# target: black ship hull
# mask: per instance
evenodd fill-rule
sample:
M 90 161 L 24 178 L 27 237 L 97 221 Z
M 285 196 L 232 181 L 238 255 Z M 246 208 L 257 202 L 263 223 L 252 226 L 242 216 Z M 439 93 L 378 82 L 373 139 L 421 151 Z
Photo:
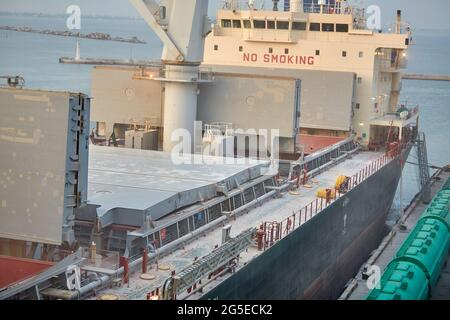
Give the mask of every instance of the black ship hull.
M 386 219 L 392 205 L 403 167 L 400 156 L 398 157 L 299 228 L 283 239 L 203 296 L 202 299 L 234 300 L 251 300 L 336 299 L 340 296 L 348 281 L 354 276 L 373 250 L 379 245 L 386 231 Z M 409 154 L 410 148 L 404 151 L 402 159 L 406 159 Z

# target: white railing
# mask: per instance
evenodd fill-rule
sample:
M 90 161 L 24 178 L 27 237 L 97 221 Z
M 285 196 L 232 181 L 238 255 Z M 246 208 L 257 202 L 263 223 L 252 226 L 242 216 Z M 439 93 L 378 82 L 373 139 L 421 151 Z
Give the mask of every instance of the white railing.
M 373 161 L 348 179 L 347 185 L 347 189 L 344 193 L 339 190 L 333 190 L 326 199 L 322 198 L 317 198 L 307 205 L 297 210 L 294 209 L 291 216 L 281 221 L 271 221 L 263 223 L 259 228 L 264 232 L 263 241 L 263 246 L 262 251 L 265 251 L 294 231 L 319 214 L 337 201 L 347 193 L 350 192 L 362 183 L 394 160 L 403 155 L 404 151 L 411 147 L 411 142 L 394 146 L 386 151 L 384 155 Z M 298 187 L 301 183 L 301 177 L 298 175 Z
M 303 4 L 303 11 L 306 13 L 312 13 L 333 14 L 348 14 L 346 15 L 354 14 L 352 13 L 357 9 L 352 6 L 348 5 L 342 5 L 339 3 L 323 5 L 320 5 L 312 3 L 313 4 Z
M 223 136 L 227 137 L 233 135 L 233 123 L 215 122 L 213 123 L 205 124 L 204 127 L 205 132 L 205 136 L 211 137 L 218 136 Z

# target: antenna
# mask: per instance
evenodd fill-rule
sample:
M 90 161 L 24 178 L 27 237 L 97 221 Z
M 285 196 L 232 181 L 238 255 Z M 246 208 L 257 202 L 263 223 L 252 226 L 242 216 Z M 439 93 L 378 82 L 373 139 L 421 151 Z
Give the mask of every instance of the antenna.
M 289 12 L 303 12 L 303 0 L 285 0 L 284 2 L 285 6 L 284 7 L 284 11 Z
M 318 4 L 320 7 L 320 13 L 323 13 L 323 9 L 324 7 L 327 3 L 327 1 L 325 0 L 318 0 Z
M 265 1 L 263 0 L 255 1 L 257 0 L 248 0 L 247 3 L 249 9 L 252 10 L 263 10 L 264 8 Z M 259 8 L 259 9 L 257 8 L 258 6 Z
M 237 10 L 239 6 L 238 4 L 238 0 L 225 0 L 223 6 L 224 9 L 233 10 Z
M 263 10 L 265 1 L 263 0 L 258 0 L 260 1 L 254 0 L 247 0 L 246 2 L 249 9 L 253 11 L 254 10 Z M 279 0 L 277 0 L 278 3 Z M 258 6 L 259 8 L 259 9 L 257 8 Z
M 272 0 L 273 2 L 273 11 L 278 11 L 278 6 L 279 0 Z
M 397 10 L 396 23 L 396 32 L 397 34 L 401 34 L 401 28 L 402 16 L 402 12 L 401 10 Z

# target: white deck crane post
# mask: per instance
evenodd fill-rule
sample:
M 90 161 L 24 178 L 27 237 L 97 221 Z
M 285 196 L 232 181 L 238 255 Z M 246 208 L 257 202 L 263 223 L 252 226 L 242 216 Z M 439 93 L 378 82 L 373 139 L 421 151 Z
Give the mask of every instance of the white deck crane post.
M 164 137 L 163 148 L 164 152 L 169 152 L 180 142 L 172 141 L 172 133 L 178 129 L 187 129 L 191 135 L 191 150 L 184 150 L 185 153 L 193 152 L 194 132 L 197 113 L 197 106 L 198 84 L 202 82 L 199 67 L 203 59 L 205 38 L 211 31 L 211 22 L 207 16 L 208 6 L 208 0 L 164 0 L 157 2 L 153 0 L 129 0 L 143 18 L 164 44 L 162 59 L 164 66 L 163 76 L 156 79 L 165 82 L 164 129 Z

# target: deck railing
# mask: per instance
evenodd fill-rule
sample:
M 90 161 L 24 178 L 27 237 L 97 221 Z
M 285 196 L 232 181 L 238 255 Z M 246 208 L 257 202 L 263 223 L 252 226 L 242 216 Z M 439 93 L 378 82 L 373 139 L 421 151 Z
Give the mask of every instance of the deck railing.
M 352 136 L 347 139 L 339 143 L 326 148 L 321 151 L 305 157 L 304 161 L 300 162 L 294 169 L 300 172 L 304 172 L 305 171 L 309 173 L 319 169 L 333 160 L 339 158 L 344 155 L 357 149 L 358 145 L 354 141 L 354 136 Z
M 304 207 L 297 211 L 293 211 L 292 215 L 288 217 L 280 222 L 276 221 L 263 223 L 259 228 L 264 231 L 262 238 L 262 242 L 261 250 L 265 251 L 316 216 L 325 209 L 362 183 L 364 181 L 403 154 L 406 149 L 411 147 L 412 141 L 404 144 L 400 144 L 387 150 L 384 155 L 373 161 L 368 165 L 349 178 L 347 191 L 344 193 L 336 189 L 334 197 L 327 199 L 317 198 Z M 161 293 L 164 289 L 158 285 L 142 288 L 142 292 L 147 292 L 147 299 L 161 298 Z M 208 279 L 212 279 L 215 275 L 227 270 L 220 269 L 208 275 Z M 188 288 L 187 293 L 191 294 L 198 287 L 196 282 L 191 288 Z M 254 243 L 260 248 L 257 235 Z M 202 285 L 200 281 L 198 285 Z
M 275 176 L 261 176 L 261 177 L 251 181 L 237 189 L 235 189 L 220 201 L 213 204 L 205 204 L 187 211 L 183 214 L 179 214 L 179 217 L 153 229 L 146 230 L 145 228 L 127 233 L 128 253 L 131 261 L 141 256 L 143 244 L 149 244 L 151 251 L 159 250 L 165 246 L 204 227 L 225 216 L 233 216 L 235 212 L 241 210 L 249 205 L 253 203 L 257 204 L 265 196 L 272 191 L 275 184 Z
M 262 238 L 263 243 L 261 249 L 265 251 L 274 245 L 279 241 L 307 222 L 345 195 L 346 193 L 342 193 L 336 190 L 336 196 L 329 201 L 317 198 L 307 205 L 299 210 L 293 212 L 292 216 L 289 217 L 280 222 L 266 222 L 259 227 L 265 232 Z M 396 147 L 389 150 L 382 156 L 375 160 L 352 176 L 349 181 L 347 192 L 349 192 L 371 176 L 387 165 L 392 161 L 400 156 L 408 148 L 412 146 L 410 142 L 405 144 L 401 144 Z M 155 286 L 151 291 L 147 293 L 147 299 L 153 299 L 157 297 L 161 298 L 160 294 L 164 288 Z M 219 270 L 208 275 L 208 279 L 213 279 L 217 274 L 219 275 L 226 270 L 219 269 Z M 202 283 L 198 282 L 186 290 L 189 295 Z M 256 236 L 256 244 L 259 248 L 258 240 L 258 236 Z
M 375 160 L 352 176 L 349 181 L 347 190 L 344 194 L 338 190 L 334 190 L 335 196 L 329 199 L 317 198 L 307 205 L 297 211 L 293 211 L 292 216 L 285 219 L 280 222 L 277 221 L 264 223 L 259 227 L 264 231 L 263 246 L 264 251 L 271 247 L 279 241 L 310 220 L 349 192 L 355 188 L 371 176 L 376 173 L 395 159 L 396 159 L 410 146 L 409 142 L 408 144 L 403 144 L 389 150 L 382 156 Z
M 321 5 L 313 3 L 311 4 L 303 4 L 303 9 L 304 13 L 312 13 L 333 14 L 345 14 L 349 15 L 352 14 L 355 9 L 353 6 L 347 5 L 341 5 L 340 3 Z

